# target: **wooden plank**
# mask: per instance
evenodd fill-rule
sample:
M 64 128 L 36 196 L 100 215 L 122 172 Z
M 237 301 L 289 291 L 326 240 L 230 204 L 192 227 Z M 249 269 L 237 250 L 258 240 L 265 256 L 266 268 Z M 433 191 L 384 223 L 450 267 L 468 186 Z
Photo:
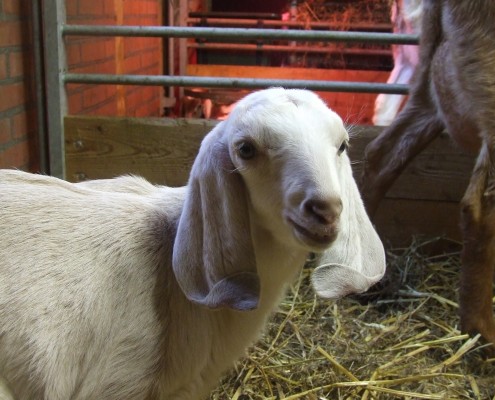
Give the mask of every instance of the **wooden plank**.
M 374 219 L 376 229 L 384 243 L 388 247 L 407 247 L 411 244 L 415 237 L 428 238 L 447 238 L 454 241 L 460 242 L 461 238 L 460 229 L 460 210 L 458 202 L 430 201 L 386 198 L 381 202 Z M 445 250 L 446 246 L 440 245 L 433 249 L 435 253 Z
M 90 117 L 66 117 L 65 122 L 66 160 L 68 164 L 66 177 L 69 181 L 108 178 L 124 174 L 134 174 L 141 175 L 154 183 L 178 186 L 185 184 L 194 158 L 202 138 L 213 127 L 213 122 L 202 120 L 165 119 L 154 119 Z
M 67 179 L 71 181 L 114 177 L 123 174 L 134 174 L 143 176 L 154 183 L 178 186 L 186 184 L 189 171 L 203 137 L 215 125 L 216 121 L 185 119 L 154 119 L 90 117 L 71 116 L 65 118 Z M 416 158 L 400 177 L 381 204 L 376 217 L 376 226 L 383 240 L 393 246 L 403 246 L 410 242 L 413 235 L 442 236 L 459 239 L 459 201 L 468 182 L 474 158 L 463 154 L 452 145 L 446 136 L 442 136 Z M 381 132 L 381 127 L 351 127 L 352 134 L 350 154 L 356 179 L 360 179 L 364 149 L 367 143 Z
M 445 133 L 436 139 L 414 159 L 397 180 L 387 194 L 387 198 L 396 199 L 412 199 L 430 201 L 443 201 L 458 202 L 462 197 L 467 187 L 475 161 L 475 157 L 460 151 Z M 354 163 L 353 167 L 356 179 L 360 180 L 364 159 L 364 151 L 367 144 L 380 133 L 383 128 L 368 126 L 353 126 L 349 128 L 351 137 L 350 156 Z

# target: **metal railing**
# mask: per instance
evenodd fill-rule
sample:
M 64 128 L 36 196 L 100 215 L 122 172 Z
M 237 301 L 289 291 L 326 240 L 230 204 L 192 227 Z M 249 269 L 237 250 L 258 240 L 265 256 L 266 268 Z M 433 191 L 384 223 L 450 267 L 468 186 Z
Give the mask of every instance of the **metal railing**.
M 61 29 L 62 36 L 99 36 L 192 38 L 200 39 L 286 40 L 312 42 L 334 42 L 384 44 L 417 44 L 418 40 L 416 35 L 366 32 L 327 31 L 260 29 L 197 27 L 125 26 L 101 26 L 63 25 Z M 344 92 L 407 94 L 408 86 L 401 84 L 390 85 L 377 83 L 361 82 L 326 82 L 307 80 L 202 77 L 180 76 L 115 75 L 107 74 L 80 74 L 64 73 L 61 79 L 65 83 L 111 84 L 128 85 L 177 86 L 187 87 L 198 86 L 216 88 L 264 88 L 272 86 L 281 86 L 293 88 L 304 88 L 312 90 Z
M 53 2 L 44 2 L 45 30 L 44 34 L 47 52 L 51 56 L 46 58 L 49 137 L 50 171 L 51 175 L 65 177 L 63 119 L 67 112 L 67 97 L 65 86 L 69 83 L 167 86 L 225 88 L 264 88 L 272 86 L 281 86 L 291 88 L 302 88 L 321 91 L 375 93 L 405 94 L 408 90 L 408 85 L 362 82 L 353 82 L 274 79 L 200 77 L 188 76 L 88 74 L 68 73 L 67 67 L 64 38 L 68 36 L 103 36 L 180 38 L 252 40 L 283 40 L 313 42 L 342 42 L 384 44 L 418 44 L 418 37 L 414 35 L 370 32 L 360 32 L 282 29 L 199 27 L 131 26 L 99 26 L 67 25 L 64 0 L 57 0 Z

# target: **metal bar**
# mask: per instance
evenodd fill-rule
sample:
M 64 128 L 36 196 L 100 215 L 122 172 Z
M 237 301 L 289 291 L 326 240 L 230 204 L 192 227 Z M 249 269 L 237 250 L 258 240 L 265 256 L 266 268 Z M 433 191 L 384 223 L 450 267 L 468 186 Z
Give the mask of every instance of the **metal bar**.
M 219 18 L 228 19 L 247 19 L 259 21 L 260 20 L 266 20 L 281 19 L 281 15 L 278 13 L 268 13 L 246 12 L 225 12 L 211 11 L 209 12 L 190 12 L 189 15 L 191 17 L 201 19 Z
M 178 75 L 185 75 L 188 62 L 187 44 L 187 40 L 184 36 L 178 39 L 178 48 L 179 64 Z M 178 22 L 180 27 L 185 27 L 187 24 L 187 9 L 189 4 L 188 0 L 179 0 L 179 9 Z M 179 99 L 183 98 L 183 88 L 179 88 L 179 94 L 178 92 Z
M 49 174 L 49 166 L 48 161 L 49 159 L 47 137 L 46 116 L 46 107 L 44 74 L 43 61 L 43 55 L 41 50 L 43 47 L 41 21 L 41 1 L 37 0 L 33 2 L 32 13 L 32 32 L 34 45 L 33 48 L 34 72 L 35 78 L 36 102 L 37 134 L 38 142 L 39 172 L 45 174 Z
M 65 155 L 63 121 L 64 117 L 67 113 L 67 96 L 62 77 L 67 68 L 65 47 L 63 39 L 61 26 L 65 23 L 66 14 L 65 9 L 65 0 L 56 0 L 54 1 L 43 1 L 44 31 L 44 41 L 46 52 L 45 62 L 47 107 L 48 135 L 50 174 L 61 178 L 65 178 Z
M 400 84 L 371 83 L 365 82 L 323 81 L 301 80 L 243 78 L 200 77 L 184 76 L 126 75 L 92 74 L 82 74 L 68 73 L 64 75 L 64 83 L 107 84 L 132 85 L 167 86 L 225 88 L 243 88 L 258 89 L 277 86 L 288 88 L 302 88 L 319 91 L 340 92 L 365 93 L 408 94 L 408 85 Z
M 386 49 L 367 49 L 335 48 L 320 46 L 303 46 L 271 45 L 241 44 L 219 43 L 190 43 L 187 47 L 200 50 L 220 50 L 243 51 L 261 51 L 278 52 L 317 53 L 351 55 L 360 55 L 364 56 L 368 55 L 379 56 L 391 56 L 392 54 L 390 50 Z
M 260 29 L 226 28 L 202 27 L 174 27 L 152 26 L 97 26 L 75 25 L 64 25 L 62 29 L 63 35 L 92 36 L 114 36 L 137 37 L 170 37 L 206 39 L 223 39 L 227 38 L 239 40 L 275 40 L 329 41 L 336 42 L 355 42 L 385 44 L 418 44 L 418 35 L 371 32 L 324 31 L 296 30 Z
M 269 20 L 263 20 L 263 25 L 267 27 L 273 27 L 313 29 L 340 30 L 336 23 L 315 21 L 311 22 L 295 21 Z M 256 19 L 240 19 L 218 18 L 198 18 L 192 17 L 187 20 L 188 24 L 200 24 L 206 22 L 206 24 L 217 27 L 222 26 L 229 26 L 233 27 L 238 26 L 256 26 L 260 21 Z M 348 31 L 374 31 L 392 32 L 392 23 L 350 23 Z

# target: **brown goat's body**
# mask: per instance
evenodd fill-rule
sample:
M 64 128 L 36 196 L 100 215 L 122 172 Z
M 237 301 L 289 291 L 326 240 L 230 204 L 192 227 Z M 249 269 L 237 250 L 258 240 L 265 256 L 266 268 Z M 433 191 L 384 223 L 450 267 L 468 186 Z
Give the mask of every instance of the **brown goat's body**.
M 480 333 L 488 342 L 495 343 L 495 324 L 493 319 L 492 300 L 495 253 L 495 205 L 494 201 L 495 173 L 495 40 L 495 3 L 489 0 L 464 1 L 444 0 L 425 0 L 424 7 L 420 53 L 420 61 L 413 82 L 409 99 L 404 109 L 394 122 L 376 139 L 366 149 L 366 165 L 362 180 L 362 192 L 369 214 L 374 214 L 381 199 L 412 158 L 422 150 L 445 129 L 457 144 L 467 151 L 479 153 L 470 183 L 461 204 L 462 216 L 463 249 L 460 294 L 460 313 L 462 330 L 469 333 Z

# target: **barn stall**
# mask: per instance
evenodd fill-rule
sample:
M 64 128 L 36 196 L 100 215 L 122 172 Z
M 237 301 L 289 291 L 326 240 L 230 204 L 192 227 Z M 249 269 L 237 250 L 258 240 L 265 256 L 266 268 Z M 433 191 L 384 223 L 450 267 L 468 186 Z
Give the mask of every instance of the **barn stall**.
M 49 126 L 50 172 L 71 181 L 106 178 L 128 173 L 141 175 L 156 183 L 176 186 L 186 184 L 188 172 L 203 136 L 218 122 L 214 119 L 197 118 L 230 105 L 247 92 L 269 86 L 304 87 L 318 91 L 328 104 L 345 119 L 352 134 L 350 154 L 358 178 L 366 144 L 380 132 L 381 128 L 370 126 L 373 100 L 378 92 L 403 93 L 408 89 L 401 85 L 385 85 L 390 67 L 390 44 L 413 44 L 417 38 L 390 34 L 390 25 L 364 18 L 360 6 L 370 9 L 375 2 L 358 1 L 330 2 L 335 6 L 350 5 L 350 9 L 338 8 L 338 18 L 321 20 L 313 15 L 322 2 L 281 2 L 279 10 L 233 11 L 221 2 L 177 2 L 163 5 L 163 24 L 159 26 L 103 25 L 83 25 L 68 22 L 64 2 L 56 1 L 57 7 L 45 6 L 47 45 L 55 56 L 47 59 Z M 479 341 L 460 334 L 457 326 L 458 204 L 469 179 L 473 158 L 459 152 L 444 135 L 415 159 L 387 195 L 376 218 L 377 229 L 389 249 L 389 268 L 393 272 L 381 287 L 364 296 L 355 296 L 332 303 L 317 300 L 308 285 L 310 261 L 274 317 L 266 335 L 212 395 L 212 399 L 271 399 L 402 398 L 448 399 L 494 398 L 493 360 L 483 360 L 478 352 Z M 115 74 L 98 71 L 71 70 L 69 48 L 79 41 L 103 37 L 115 41 L 117 50 L 126 38 L 158 38 L 163 41 L 163 75 L 126 75 L 116 62 Z M 70 112 L 70 95 L 85 87 L 110 87 L 117 87 L 117 96 L 126 97 L 125 88 L 140 85 L 164 89 L 159 117 L 136 118 L 117 112 L 113 115 L 80 115 Z
M 304 2 L 298 7 L 301 20 L 281 21 L 283 12 L 291 7 L 284 2 L 276 2 L 268 11 L 280 6 L 278 19 L 259 19 L 267 13 L 238 13 L 209 11 L 214 6 L 195 1 L 171 3 L 162 20 L 170 23 L 166 26 L 104 26 L 68 24 L 62 10 L 49 10 L 47 27 L 54 27 L 47 44 L 52 45 L 55 56 L 66 43 L 68 50 L 78 41 L 104 37 L 114 41 L 148 39 L 163 39 L 163 69 L 168 75 L 142 75 L 108 74 L 94 68 L 91 74 L 84 73 L 88 68 L 71 68 L 69 52 L 47 59 L 49 114 L 51 121 L 49 145 L 52 174 L 62 176 L 71 181 L 111 177 L 124 173 L 140 174 L 158 184 L 184 185 L 201 137 L 216 123 L 214 119 L 183 118 L 192 114 L 191 107 L 198 109 L 196 116 L 202 115 L 206 99 L 213 109 L 230 105 L 251 90 L 272 86 L 301 87 L 315 90 L 347 123 L 355 137 L 352 143 L 351 155 L 355 161 L 356 176 L 360 175 L 360 163 L 366 143 L 381 130 L 370 125 L 376 93 L 407 93 L 406 85 L 384 85 L 392 65 L 390 43 L 417 43 L 417 37 L 390 34 L 391 25 L 385 23 L 384 2 L 355 1 L 333 3 L 334 8 L 324 9 L 322 1 Z M 443 236 L 458 239 L 457 204 L 467 184 L 473 163 L 472 157 L 461 153 L 443 136 L 415 160 L 388 194 L 377 220 L 377 226 L 384 239 L 394 245 L 408 244 L 411 236 L 419 234 Z M 132 119 L 118 110 L 108 119 L 69 112 L 74 92 L 87 85 L 96 90 L 109 84 L 121 91 L 137 84 L 164 90 L 160 113 L 173 118 Z M 126 73 L 127 58 L 117 57 L 115 71 Z M 118 100 L 126 101 L 129 92 L 123 92 Z M 300 49 L 293 53 L 294 60 L 290 61 L 291 48 Z M 330 22 L 310 20 L 325 18 Z M 314 16 L 320 6 L 320 17 Z M 257 50 L 251 50 L 253 41 Z

